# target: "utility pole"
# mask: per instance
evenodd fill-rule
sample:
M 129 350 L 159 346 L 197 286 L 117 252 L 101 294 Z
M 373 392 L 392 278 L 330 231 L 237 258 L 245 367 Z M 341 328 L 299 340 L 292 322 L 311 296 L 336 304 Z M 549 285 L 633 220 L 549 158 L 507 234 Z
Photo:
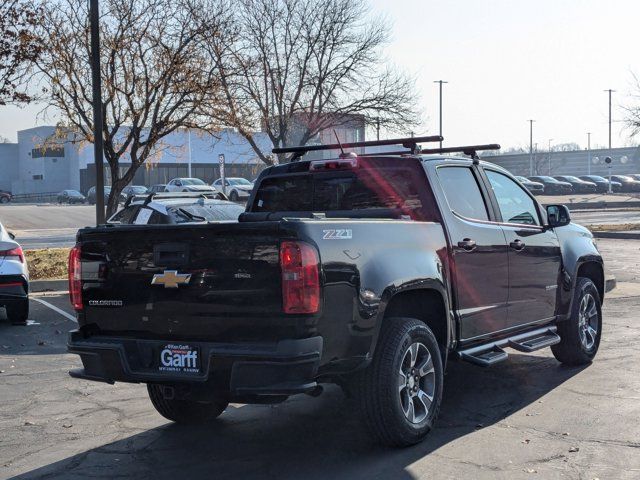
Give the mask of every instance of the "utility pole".
M 587 132 L 588 138 L 588 175 L 592 174 L 591 173 L 591 153 L 590 144 L 591 132 Z
M 442 88 L 443 84 L 449 83 L 447 81 L 439 80 L 438 81 L 434 81 L 434 83 L 438 83 L 439 85 L 439 134 L 441 137 L 443 132 L 442 125 Z M 440 148 L 442 148 L 442 141 L 439 142 Z
M 530 176 L 534 176 L 533 169 L 533 123 L 536 121 L 532 119 L 528 120 L 530 124 Z
M 376 117 L 376 128 L 377 140 L 380 140 L 380 118 L 378 117 Z
M 96 224 L 105 224 L 104 187 L 104 174 L 103 145 L 103 118 L 101 92 L 100 59 L 99 13 L 99 5 L 98 0 L 90 0 L 90 26 L 91 48 L 92 90 L 93 124 L 94 148 L 94 160 L 96 172 L 96 182 L 95 186 L 96 200 Z
M 191 130 L 189 127 L 188 132 L 188 177 L 191 178 L 192 176 L 192 158 L 191 137 Z
M 612 146 L 612 93 L 616 91 L 611 89 L 606 89 L 605 92 L 608 92 L 608 104 L 609 118 L 609 122 L 608 126 L 609 128 L 608 132 L 609 136 L 609 150 L 611 150 Z
M 551 175 L 551 141 L 554 139 L 549 139 L 548 142 L 548 156 L 549 154 L 548 163 L 548 173 L 550 177 Z

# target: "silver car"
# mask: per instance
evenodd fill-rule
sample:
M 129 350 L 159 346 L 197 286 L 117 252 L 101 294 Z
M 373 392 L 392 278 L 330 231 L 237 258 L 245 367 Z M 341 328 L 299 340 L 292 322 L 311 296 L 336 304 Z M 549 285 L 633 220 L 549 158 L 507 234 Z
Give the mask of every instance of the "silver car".
M 5 308 L 8 319 L 15 325 L 26 325 L 29 312 L 29 303 L 28 299 L 29 285 L 29 276 L 27 264 L 25 256 L 21 247 L 15 240 L 14 235 L 7 231 L 1 223 L 0 225 L 0 306 Z

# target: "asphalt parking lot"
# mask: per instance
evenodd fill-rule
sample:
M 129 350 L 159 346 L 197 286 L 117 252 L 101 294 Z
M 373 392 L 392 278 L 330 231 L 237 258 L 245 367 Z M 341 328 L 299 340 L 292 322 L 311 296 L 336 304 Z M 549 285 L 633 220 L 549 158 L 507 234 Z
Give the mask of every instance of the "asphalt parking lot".
M 640 241 L 600 240 L 599 246 L 621 285 L 606 301 L 604 309 L 605 327 L 600 351 L 594 363 L 586 368 L 561 367 L 547 350 L 530 354 L 512 353 L 509 361 L 489 369 L 452 361 L 447 372 L 442 412 L 435 429 L 423 444 L 400 450 L 377 447 L 366 437 L 353 404 L 336 388 L 330 388 L 319 397 L 297 396 L 279 405 L 263 406 L 232 405 L 214 424 L 183 428 L 165 421 L 152 409 L 144 386 L 119 383 L 113 386 L 73 379 L 66 372 L 80 364 L 78 358 L 65 353 L 66 332 L 74 327 L 65 291 L 44 292 L 33 295 L 29 327 L 13 327 L 0 319 L 0 478 L 212 478 L 371 479 L 457 478 L 640 479 L 640 342 L 640 324 L 635 313 L 640 307 Z

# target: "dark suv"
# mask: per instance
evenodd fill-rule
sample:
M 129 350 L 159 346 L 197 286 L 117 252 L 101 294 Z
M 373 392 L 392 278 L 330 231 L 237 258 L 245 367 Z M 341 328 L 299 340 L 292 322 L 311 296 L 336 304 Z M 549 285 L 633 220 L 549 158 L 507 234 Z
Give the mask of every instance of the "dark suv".
M 589 181 L 583 180 L 575 176 L 563 175 L 565 176 L 555 176 L 554 178 L 559 181 L 569 183 L 573 188 L 573 193 L 596 193 L 597 187 L 595 183 Z
M 568 182 L 560 181 L 550 176 L 532 176 L 527 178 L 532 181 L 542 183 L 544 186 L 545 194 L 550 195 L 556 194 L 557 195 L 569 194 L 573 193 L 573 186 Z

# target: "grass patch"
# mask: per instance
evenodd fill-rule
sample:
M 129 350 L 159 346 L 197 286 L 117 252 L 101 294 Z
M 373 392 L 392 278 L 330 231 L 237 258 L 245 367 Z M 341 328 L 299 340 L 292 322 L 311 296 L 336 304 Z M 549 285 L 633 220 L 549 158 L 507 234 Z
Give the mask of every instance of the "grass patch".
M 622 224 L 604 224 L 588 225 L 587 227 L 590 231 L 595 232 L 600 232 L 604 231 L 617 232 L 627 231 L 640 230 L 640 223 L 626 223 Z
M 25 254 L 28 264 L 30 280 L 58 279 L 67 277 L 67 266 L 68 262 L 69 248 L 45 248 L 47 249 L 26 250 Z

